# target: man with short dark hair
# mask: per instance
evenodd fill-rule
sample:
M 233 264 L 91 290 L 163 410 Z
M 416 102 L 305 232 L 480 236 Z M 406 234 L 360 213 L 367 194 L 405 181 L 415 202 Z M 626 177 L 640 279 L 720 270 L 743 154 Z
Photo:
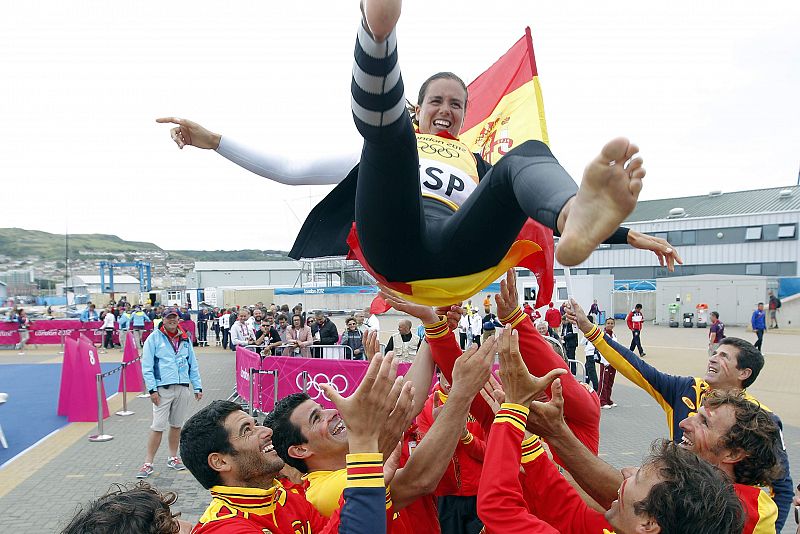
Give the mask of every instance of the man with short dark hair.
M 163 433 L 169 425 L 168 444 L 170 454 L 166 466 L 176 470 L 185 469 L 177 453 L 181 428 L 190 414 L 192 393 L 198 402 L 203 395 L 198 365 L 189 335 L 179 325 L 179 310 L 174 307 L 167 307 L 164 312 L 161 323 L 146 340 L 142 353 L 142 371 L 145 385 L 150 394 L 150 398 L 153 405 L 153 422 L 150 428 L 145 462 L 137 474 L 137 478 L 146 478 L 154 472 L 153 461 L 162 440 Z
M 273 324 L 273 316 L 267 313 L 258 324 L 258 328 L 255 332 L 255 344 L 260 346 L 256 348 L 256 353 L 267 355 L 275 355 L 276 348 L 281 346 L 283 342 L 277 330 Z
M 643 308 L 642 304 L 637 303 L 632 311 L 629 312 L 626 318 L 626 323 L 632 334 L 632 339 L 629 351 L 632 351 L 638 349 L 640 357 L 644 357 L 646 354 L 641 343 L 641 333 L 644 321 Z
M 379 354 L 371 363 L 366 376 L 353 395 L 345 399 L 329 388 L 323 390 L 337 405 L 337 416 L 348 428 L 345 455 L 344 505 L 341 509 L 341 523 L 338 512 L 330 521 L 320 515 L 300 493 L 286 489 L 276 478 L 285 463 L 276 452 L 273 442 L 278 431 L 259 425 L 236 403 L 218 400 L 194 415 L 186 424 L 181 436 L 181 452 L 191 473 L 212 494 L 212 500 L 193 531 L 197 534 L 236 532 L 284 534 L 351 533 L 365 534 L 386 531 L 385 491 L 382 455 L 378 452 L 378 438 L 382 421 L 390 417 L 390 413 L 398 410 L 404 414 L 409 411 L 414 397 L 410 386 L 398 387 L 390 357 L 385 361 Z
M 631 351 L 613 341 L 589 321 L 581 307 L 572 299 L 572 309 L 568 311 L 568 318 L 577 324 L 586 337 L 595 347 L 620 373 L 650 394 L 666 412 L 671 438 L 679 442 L 684 434 L 679 422 L 698 412 L 705 396 L 713 389 L 745 389 L 754 383 L 764 364 L 764 357 L 752 344 L 740 338 L 726 337 L 708 360 L 705 374 L 702 378 L 698 377 L 672 375 L 662 372 L 645 362 Z M 780 432 L 778 446 L 783 475 L 771 483 L 779 512 L 776 524 L 778 531 L 782 528 L 788 514 L 793 491 L 788 458 Z M 753 397 L 746 393 L 747 399 L 769 412 L 778 427 L 782 431 L 781 419 Z
M 318 329 L 314 345 L 333 345 L 337 344 L 339 338 L 336 326 L 322 311 L 315 312 L 315 319 Z M 333 352 L 332 349 L 326 349 L 316 348 L 314 352 L 319 351 L 314 355 L 317 357 L 337 356 L 341 354 L 339 351 Z

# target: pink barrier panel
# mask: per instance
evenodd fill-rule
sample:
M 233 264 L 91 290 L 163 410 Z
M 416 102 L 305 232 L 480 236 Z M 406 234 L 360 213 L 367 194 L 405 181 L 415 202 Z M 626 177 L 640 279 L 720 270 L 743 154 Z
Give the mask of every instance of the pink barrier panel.
M 41 320 L 33 321 L 29 330 L 30 337 L 27 344 L 61 344 L 62 337 L 70 337 L 77 339 L 79 335 L 83 334 L 94 343 L 102 343 L 104 333 L 101 321 L 82 322 L 76 319 L 57 319 L 53 320 Z M 114 338 L 115 343 L 119 342 L 118 335 L 118 331 L 115 331 Z M 0 344 L 6 344 L 6 341 L 0 337 Z M 0 336 L 2 336 L 3 327 L 0 324 Z M 152 323 L 148 323 L 151 330 L 152 328 Z
M 65 339 L 64 355 L 61 376 L 57 413 L 60 417 L 69 415 L 68 409 L 70 401 L 70 396 L 71 386 L 73 382 L 73 376 L 78 365 L 78 342 L 72 338 Z
M 265 357 L 262 362 L 258 354 L 237 346 L 236 357 L 236 383 L 237 393 L 250 403 L 248 377 L 250 368 L 278 371 L 278 399 L 290 394 L 303 391 L 303 371 L 308 372 L 308 395 L 321 405 L 329 408 L 334 406 L 322 393 L 317 384 L 327 383 L 332 385 L 341 394 L 346 397 L 352 394 L 365 375 L 369 363 L 365 361 L 336 360 L 309 358 L 275 357 Z M 272 375 L 260 374 L 254 376 L 255 407 L 263 411 L 271 410 L 274 403 L 274 379 Z M 403 363 L 398 366 L 398 375 L 404 375 L 411 364 Z
M 78 357 L 70 380 L 68 401 L 66 409 L 69 422 L 96 422 L 98 416 L 96 375 L 101 372 L 97 350 L 86 336 L 81 335 L 78 344 Z M 103 418 L 107 418 L 109 413 L 104 386 L 101 391 L 101 397 L 103 405 Z
M 14 322 L 0 322 L 0 345 L 17 345 L 20 341 L 20 336 L 18 330 L 18 323 Z
M 125 385 L 128 392 L 144 392 L 145 390 L 141 365 L 141 360 L 127 366 L 120 374 L 120 378 L 118 391 L 123 391 L 122 385 L 123 373 L 126 383 Z M 133 361 L 139 357 L 136 341 L 130 334 L 126 339 L 123 358 L 123 363 Z
M 193 343 L 197 339 L 196 332 L 196 325 L 194 321 L 190 320 L 180 322 L 180 325 L 189 335 Z

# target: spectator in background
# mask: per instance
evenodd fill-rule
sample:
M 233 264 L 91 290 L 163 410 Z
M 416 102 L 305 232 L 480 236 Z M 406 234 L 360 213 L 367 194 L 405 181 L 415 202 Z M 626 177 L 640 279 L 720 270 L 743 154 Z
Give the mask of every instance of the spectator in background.
M 222 335 L 222 345 L 223 349 L 227 349 L 229 342 L 230 324 L 231 312 L 227 309 L 223 308 L 220 313 L 218 320 L 219 327 L 221 331 Z
M 763 302 L 759 302 L 756 309 L 751 316 L 751 324 L 752 330 L 757 334 L 757 340 L 754 344 L 755 348 L 761 352 L 762 348 L 764 331 L 766 330 L 766 316 Z
M 274 326 L 274 319 L 272 315 L 268 314 L 260 321 L 259 327 L 255 332 L 255 344 L 263 347 L 263 355 L 275 355 L 278 347 L 283 343 L 279 334 Z M 260 347 L 255 350 L 260 354 L 262 353 L 262 348 Z
M 494 334 L 496 328 L 502 328 L 502 325 L 495 314 L 490 312 L 483 316 L 483 320 L 482 327 L 483 335 L 482 340 L 485 342 L 486 339 Z
M 412 332 L 412 324 L 410 320 L 406 319 L 401 319 L 398 323 L 398 332 L 392 335 L 386 346 L 385 354 L 394 350 L 395 359 L 401 362 L 408 362 L 413 361 L 421 343 L 420 338 Z
M 483 321 L 477 309 L 474 309 L 470 316 L 470 329 L 471 343 L 476 343 L 479 347 L 481 344 L 481 337 Z
M 636 304 L 633 310 L 629 312 L 626 318 L 626 323 L 632 334 L 632 339 L 629 350 L 632 351 L 637 348 L 642 359 L 646 354 L 641 343 L 641 333 L 644 321 L 644 316 L 642 310 L 642 304 Z
M 191 319 L 191 315 L 186 306 L 181 306 L 179 312 L 179 317 L 181 321 L 190 321 Z
M 202 308 L 198 310 L 197 321 L 198 343 L 201 346 L 208 346 L 207 339 L 208 327 L 208 323 L 210 315 L 207 308 Z
M 215 334 L 215 341 L 216 345 L 220 345 L 221 343 L 220 325 L 219 324 L 220 311 L 218 307 L 214 307 L 210 314 L 211 327 Z
M 464 313 L 459 320 L 458 325 L 459 345 L 462 351 L 466 349 L 469 345 L 470 339 L 469 333 L 470 329 L 470 321 L 468 313 Z
M 377 314 L 372 314 L 370 308 L 366 307 L 364 310 L 365 318 L 366 316 L 370 317 L 364 322 L 367 330 L 374 330 L 380 332 L 380 322 Z M 364 333 L 362 330 L 362 334 Z
M 601 366 L 601 371 L 599 381 L 599 389 L 598 393 L 600 400 L 601 409 L 609 409 L 618 406 L 611 398 L 616 372 L 616 370 L 602 355 L 598 350 L 599 362 Z M 614 341 L 618 341 L 613 331 L 615 324 L 615 319 L 609 318 L 605 321 L 604 334 Z
M 29 337 L 29 332 L 30 322 L 24 309 L 20 308 L 15 316 L 15 320 L 18 324 L 18 329 L 20 340 L 18 347 L 19 355 L 24 355 L 24 350 Z
M 484 313 L 488 315 L 489 314 L 491 313 L 491 294 L 487 294 L 483 301 Z
M 315 314 L 315 319 L 318 329 L 314 344 L 324 345 L 336 345 L 339 339 L 339 334 L 336 326 L 322 311 L 317 311 Z M 336 354 L 331 352 L 331 349 L 321 349 L 315 357 L 322 357 L 334 354 Z
M 724 324 L 719 319 L 719 314 L 716 310 L 710 313 L 711 324 L 709 332 L 709 342 L 708 353 L 710 357 L 716 350 L 725 337 L 724 328 Z
M 82 312 L 80 318 L 81 322 L 86 322 L 97 321 L 99 320 L 99 316 L 96 310 L 96 306 L 91 302 Z
M 536 313 L 534 309 L 528 302 L 524 302 L 523 307 L 523 312 L 531 318 L 531 320 L 535 322 L 536 318 L 535 316 L 534 318 L 535 313 Z
M 189 336 L 179 325 L 179 314 L 177 308 L 171 307 L 164 312 L 163 322 L 146 341 L 142 354 L 142 374 L 153 405 L 153 420 L 148 438 L 145 462 L 136 475 L 137 478 L 146 478 L 154 472 L 153 463 L 155 455 L 161 443 L 163 433 L 169 427 L 168 442 L 169 454 L 167 466 L 175 470 L 186 469 L 177 455 L 181 428 L 190 415 L 192 391 L 197 402 L 202 398 L 202 387 L 197 360 Z
M 597 392 L 599 389 L 599 382 L 596 370 L 596 364 L 599 363 L 600 355 L 593 345 L 588 339 L 584 338 L 582 344 L 584 345 L 585 355 L 586 383 L 591 384 L 593 391 Z M 588 321 L 594 325 L 594 320 L 592 316 L 587 316 Z
M 564 345 L 566 356 L 568 360 L 576 360 L 576 351 L 578 344 L 578 335 L 576 331 L 576 327 L 566 319 L 566 316 L 562 316 L 561 335 L 561 339 Z M 576 364 L 570 362 L 570 370 L 574 376 L 577 372 Z
M 770 324 L 769 328 L 778 328 L 777 313 L 778 309 L 780 309 L 782 304 L 780 299 L 777 297 L 771 289 L 768 293 L 769 297 L 768 304 Z
M 555 303 L 551 302 L 548 304 L 548 308 L 545 314 L 545 320 L 551 329 L 554 330 L 560 328 L 562 322 L 561 318 L 562 314 L 559 310 L 554 308 L 554 304 Z
M 550 327 L 546 320 L 540 318 L 535 322 L 535 326 L 538 332 L 543 336 L 550 337 L 558 340 L 558 335 L 552 327 Z
M 307 324 L 307 318 L 306 314 L 303 310 L 303 308 L 302 303 L 299 303 L 293 307 L 292 314 L 295 315 L 300 315 L 302 319 L 304 324 Z
M 120 314 L 117 320 L 119 329 L 119 340 L 120 346 L 124 351 L 125 343 L 130 327 L 131 320 L 130 305 L 125 301 L 124 308 L 120 310 Z
M 275 327 L 281 339 L 284 344 L 287 342 L 289 325 L 287 316 L 282 313 L 278 315 L 278 325 Z
M 230 348 L 232 351 L 236 351 L 236 347 L 238 346 L 255 345 L 255 332 L 251 327 L 249 321 L 250 317 L 250 313 L 247 308 L 243 307 L 238 314 L 238 320 L 230 327 Z
M 140 305 L 137 305 L 131 316 L 130 324 L 133 335 L 139 347 L 143 346 L 142 335 L 145 329 L 145 323 L 149 321 L 148 317 L 142 310 Z
M 597 299 L 594 299 L 589 311 L 589 316 L 594 316 L 594 322 L 597 323 L 599 319 L 601 313 L 597 301 Z
M 359 311 L 354 314 L 354 319 L 356 320 L 356 324 L 358 329 L 363 335 L 367 333 L 368 328 L 365 322 L 365 312 Z
M 105 353 L 107 349 L 114 349 L 113 337 L 115 329 L 115 316 L 111 309 L 110 305 L 104 316 L 102 328 L 104 332 L 104 338 L 101 352 Z
M 363 341 L 363 336 L 361 332 L 358 328 L 356 319 L 353 317 L 349 317 L 346 321 L 346 329 L 341 338 L 340 344 L 344 346 L 349 346 L 352 350 L 352 360 L 365 360 Z
M 310 347 L 313 343 L 313 335 L 310 327 L 306 326 L 301 315 L 295 314 L 292 318 L 292 324 L 287 333 L 287 341 L 291 346 L 284 348 L 283 356 L 302 357 L 310 357 Z
M 254 332 L 260 326 L 262 321 L 264 317 L 263 310 L 257 307 L 253 309 L 251 317 L 247 320 Z

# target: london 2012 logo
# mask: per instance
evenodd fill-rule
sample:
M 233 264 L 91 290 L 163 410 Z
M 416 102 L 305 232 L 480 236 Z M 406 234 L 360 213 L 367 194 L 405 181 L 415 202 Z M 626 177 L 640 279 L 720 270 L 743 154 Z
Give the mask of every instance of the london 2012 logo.
M 313 375 L 304 371 L 298 373 L 295 380 L 297 388 L 306 392 L 312 400 L 317 400 L 321 395 L 327 400 L 331 401 L 323 392 L 320 385 L 329 385 L 340 395 L 346 393 L 349 387 L 349 380 L 344 375 L 340 374 L 329 375 L 321 372 Z

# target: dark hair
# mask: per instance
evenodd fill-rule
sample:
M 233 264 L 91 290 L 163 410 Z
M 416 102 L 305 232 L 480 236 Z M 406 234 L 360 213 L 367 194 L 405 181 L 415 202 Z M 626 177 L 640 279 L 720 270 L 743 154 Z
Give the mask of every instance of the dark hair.
M 277 454 L 287 464 L 303 473 L 309 473 L 308 466 L 304 460 L 288 456 L 288 449 L 292 446 L 306 444 L 308 439 L 302 434 L 301 428 L 293 424 L 290 420 L 293 411 L 301 404 L 311 398 L 305 393 L 293 393 L 279 400 L 272 411 L 265 417 L 264 424 L 273 430 L 272 443 Z
M 436 80 L 445 79 L 453 80 L 459 83 L 465 92 L 464 113 L 466 113 L 468 94 L 467 86 L 461 78 L 452 72 L 446 72 L 442 71 L 430 76 L 421 86 L 418 95 L 417 104 L 422 105 L 424 98 L 431 83 Z M 418 121 L 415 111 L 415 106 L 407 102 L 407 108 L 414 124 L 417 125 Z
M 60 533 L 65 534 L 126 534 L 131 533 L 154 534 L 177 534 L 180 528 L 175 518 L 178 514 L 172 514 L 169 506 L 176 502 L 178 496 L 172 492 L 161 493 L 143 480 L 131 488 L 117 484 L 111 487 L 107 493 L 77 512 L 68 525 Z
M 224 427 L 224 421 L 230 414 L 243 409 L 239 405 L 233 402 L 221 400 L 215 400 L 209 405 L 197 412 L 186 422 L 181 431 L 180 438 L 180 453 L 185 465 L 202 486 L 207 489 L 222 483 L 220 474 L 208 465 L 208 456 L 213 453 L 235 455 L 236 451 L 230 443 L 228 432 Z
M 285 314 L 281 313 L 282 314 L 279 314 L 277 318 L 279 320 L 277 321 L 284 320 L 288 322 L 288 318 Z
M 719 319 L 719 313 L 716 311 L 712 311 L 711 314 L 713 316 L 718 319 Z
M 647 496 L 634 504 L 635 514 L 649 516 L 655 520 L 664 534 L 680 534 L 688 532 L 695 534 L 740 534 L 744 526 L 744 512 L 731 482 L 722 471 L 701 459 L 696 454 L 681 448 L 674 442 L 656 439 L 651 448 L 651 453 L 643 466 L 651 466 L 658 471 L 660 481 L 653 486 Z
M 763 306 L 764 303 L 762 302 L 758 302 L 758 306 Z
M 754 383 L 764 366 L 764 358 L 761 352 L 755 348 L 753 344 L 743 339 L 734 337 L 726 337 L 721 341 L 720 345 L 729 345 L 738 349 L 736 368 L 740 370 L 747 369 L 751 369 L 751 374 L 747 379 L 742 382 L 742 388 L 746 388 Z
M 640 309 L 644 306 L 642 304 L 638 303 L 635 305 L 635 309 Z
M 714 450 L 715 453 L 725 449 L 744 452 L 747 457 L 733 465 L 735 482 L 740 484 L 766 486 L 782 476 L 777 447 L 780 442 L 780 433 L 778 427 L 772 418 L 758 403 L 748 399 L 741 390 L 712 390 L 704 397 L 703 404 L 708 408 L 714 409 L 724 405 L 729 405 L 733 407 L 736 421 L 726 435 L 721 438 Z

